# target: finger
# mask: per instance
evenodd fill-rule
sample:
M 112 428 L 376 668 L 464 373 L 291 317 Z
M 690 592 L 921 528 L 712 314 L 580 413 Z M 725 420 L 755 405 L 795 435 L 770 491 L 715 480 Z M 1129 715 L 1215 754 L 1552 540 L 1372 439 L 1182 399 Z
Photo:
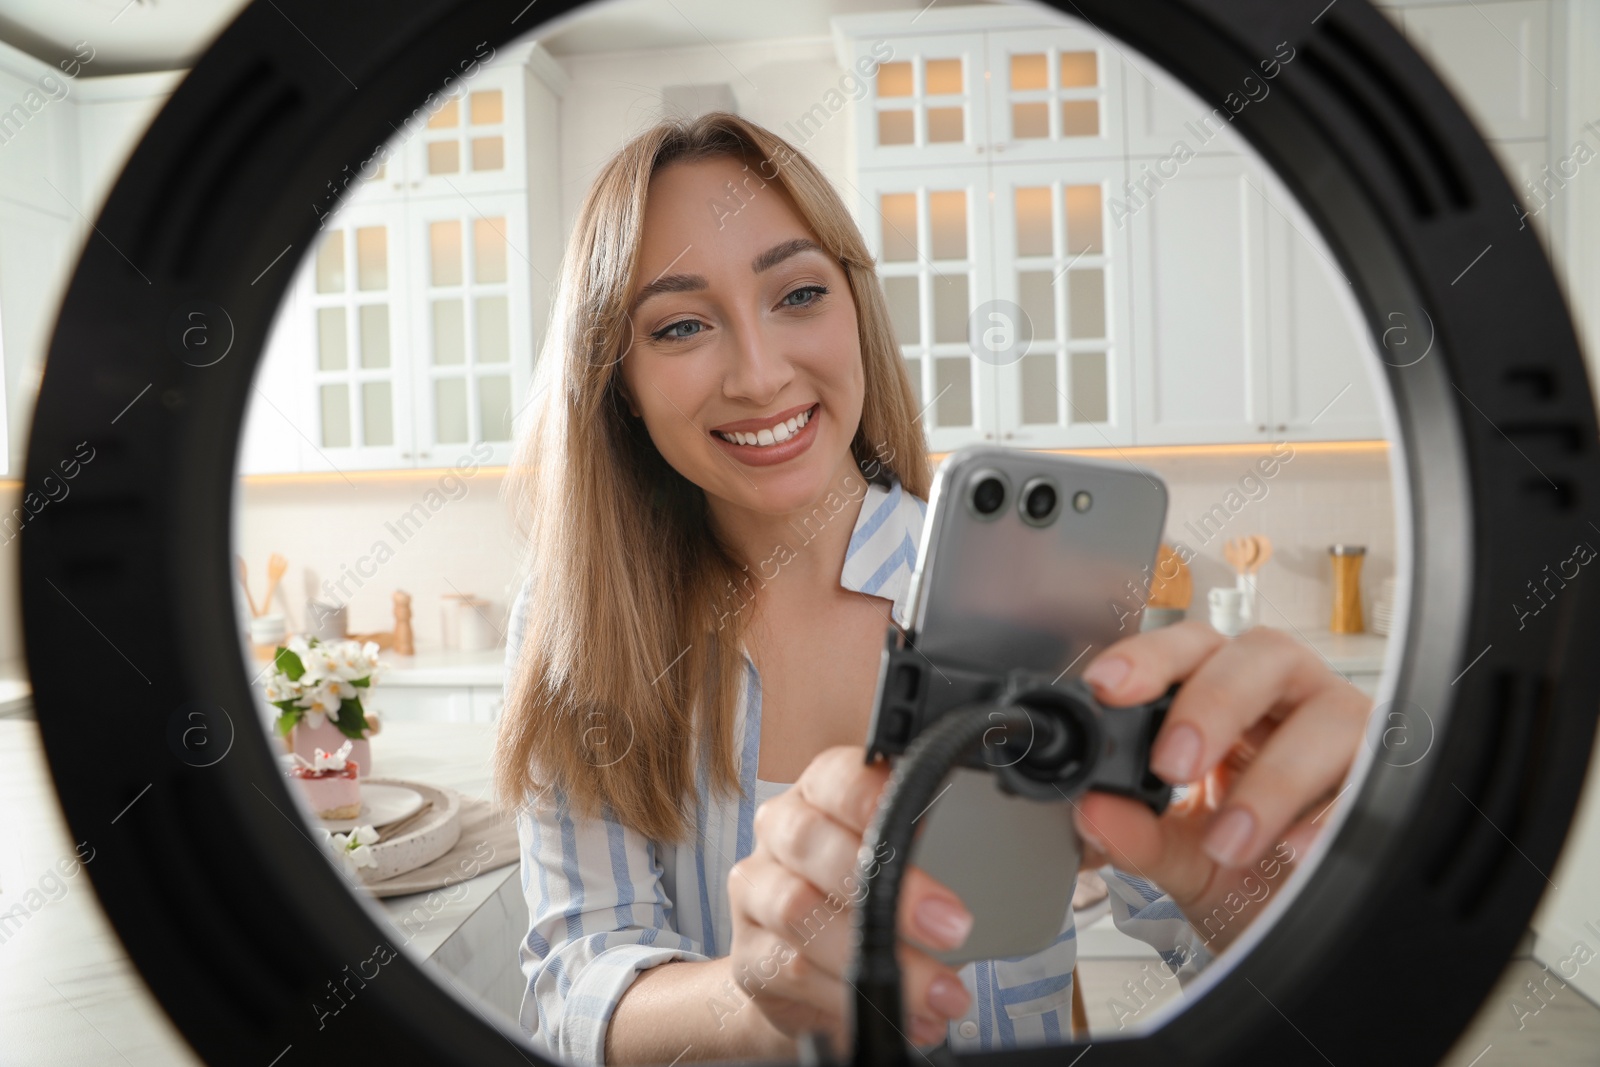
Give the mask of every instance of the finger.
M 1293 711 L 1265 743 L 1254 763 L 1237 777 L 1208 828 L 1203 844 L 1205 852 L 1225 868 L 1250 864 L 1281 836 L 1305 809 L 1342 782 L 1363 738 L 1371 701 L 1353 687 L 1342 683 L 1326 686 Z
M 839 897 L 829 903 L 808 882 L 771 860 L 749 858 L 736 864 L 728 885 L 742 939 L 754 947 L 760 961 L 777 960 L 783 966 L 758 965 L 737 968 L 735 978 L 741 984 L 751 978 L 776 986 L 762 995 L 800 1000 L 828 1011 L 839 988 L 856 950 L 852 925 L 854 904 Z M 897 949 L 902 971 L 906 1013 L 934 1020 L 955 1018 L 966 1011 L 971 1002 L 955 970 L 903 939 Z M 925 874 L 909 867 L 907 881 L 933 882 Z
M 809 1010 L 815 1019 L 831 1030 L 841 1028 L 848 1006 L 846 988 L 839 978 L 820 969 L 780 933 L 761 927 L 749 927 L 739 932 L 745 952 L 742 959 L 733 964 L 731 978 L 736 991 L 755 1001 L 764 1013 L 775 1018 L 794 1018 L 808 1013 L 796 1010 L 797 1005 Z
M 802 773 L 791 792 L 842 825 L 855 831 L 858 836 L 866 830 L 876 810 L 890 773 L 888 762 L 883 759 L 869 765 L 864 762 L 865 750 L 860 746 L 834 746 L 817 755 Z
M 759 847 L 765 849 L 777 862 L 815 887 L 818 899 L 825 900 L 831 895 L 859 902 L 864 891 L 859 864 L 861 845 L 859 832 L 848 828 L 800 798 L 791 798 L 792 790 L 762 805 L 756 812 L 755 829 Z M 972 926 L 972 916 L 955 893 L 919 869 L 909 867 L 902 888 L 898 920 L 901 933 L 931 947 L 941 949 L 954 948 L 965 940 Z M 895 859 L 886 843 L 868 863 L 869 870 Z
M 1187 620 L 1170 626 L 1120 639 L 1098 655 L 1085 667 L 1082 677 L 1093 689 L 1097 698 L 1110 707 L 1147 702 L 1161 696 L 1173 682 L 1182 680 L 1228 640 L 1208 626 L 1195 620 Z
M 1158 818 L 1145 804 L 1121 796 L 1090 791 L 1073 802 L 1074 820 L 1085 844 L 1104 854 L 1112 866 L 1141 878 L 1167 891 L 1180 905 L 1194 899 L 1205 891 L 1218 866 L 1199 847 L 1199 829 L 1191 820 L 1175 817 Z
M 1329 682 L 1332 673 L 1316 655 L 1283 632 L 1257 628 L 1219 646 L 1199 663 L 1168 664 L 1189 668 L 1151 749 L 1150 767 L 1159 777 L 1173 784 L 1192 782 L 1218 765 L 1234 746 L 1249 738 L 1262 738 L 1262 733 L 1251 729 L 1271 713 L 1282 714 Z M 1163 665 L 1152 664 L 1146 669 L 1160 671 Z
M 1281 631 L 1256 628 L 1221 646 L 1191 672 L 1176 695 L 1151 751 L 1151 769 L 1168 783 L 1191 782 L 1218 766 L 1236 745 L 1264 739 L 1265 732 L 1253 729 L 1269 715 L 1282 715 L 1328 683 L 1332 673 L 1316 655 Z

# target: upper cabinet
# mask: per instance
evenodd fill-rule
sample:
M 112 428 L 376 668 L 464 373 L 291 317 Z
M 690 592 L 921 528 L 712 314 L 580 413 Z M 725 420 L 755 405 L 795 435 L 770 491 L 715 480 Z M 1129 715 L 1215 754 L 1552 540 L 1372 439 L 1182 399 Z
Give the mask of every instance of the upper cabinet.
M 1164 74 L 1094 31 L 1039 9 L 996 6 L 844 17 L 834 20 L 839 61 L 860 71 L 878 63 L 874 86 L 856 105 L 856 217 L 875 255 L 896 334 L 923 406 L 930 447 L 938 452 L 981 441 L 1039 448 L 1378 438 L 1385 434 L 1373 386 L 1373 342 L 1330 254 L 1231 127 L 1232 111 L 1203 105 Z M 1287 43 L 1264 60 L 1250 100 L 1258 107 L 1293 50 Z
M 556 180 L 551 153 L 530 150 L 555 138 L 556 104 L 565 76 L 537 45 L 504 51 L 431 112 L 420 111 L 408 134 L 338 210 L 330 213 L 309 252 L 303 258 L 270 335 L 246 431 L 241 467 L 244 473 L 446 467 L 467 461 L 503 464 L 510 459 L 513 421 L 531 383 L 535 332 L 545 320 L 553 243 L 530 223 L 530 188 L 549 189 Z

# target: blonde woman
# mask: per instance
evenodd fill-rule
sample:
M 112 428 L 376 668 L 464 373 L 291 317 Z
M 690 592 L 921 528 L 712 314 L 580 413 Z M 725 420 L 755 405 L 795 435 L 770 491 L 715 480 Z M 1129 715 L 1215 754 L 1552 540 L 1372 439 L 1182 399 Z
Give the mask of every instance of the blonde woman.
M 511 493 L 528 538 L 528 577 L 513 609 L 508 691 L 494 755 L 497 793 L 517 809 L 531 926 L 519 952 L 528 983 L 521 1026 L 555 1057 L 588 1064 L 794 1057 L 797 1034 L 822 1030 L 844 1049 L 853 874 L 860 839 L 887 775 L 862 759 L 885 627 L 906 622 L 906 594 L 931 477 L 916 407 L 866 246 L 837 194 L 817 168 L 774 134 L 720 112 L 650 129 L 603 167 L 581 209 L 566 254 L 548 338 L 536 373 L 534 415 L 516 461 Z M 1255 863 L 1289 864 L 1311 836 L 1310 812 L 1339 785 L 1357 744 L 1369 703 L 1292 641 L 1255 630 L 1229 643 L 1205 626 L 1185 625 L 1129 639 L 1103 652 L 1085 674 L 1111 704 L 1148 699 L 1187 678 L 1160 737 L 1155 769 L 1171 782 L 1198 782 L 1247 741 L 1259 758 L 1229 782 L 1220 812 L 1198 804 L 1159 818 L 1123 799 L 1091 794 L 1077 808 L 1093 865 L 1117 862 L 1107 869 L 1118 924 L 1158 946 L 1172 968 L 1192 973 L 1253 917 L 1215 925 L 1233 876 Z M 1046 1042 L 1065 1036 L 1075 942 L 1070 921 L 1055 944 L 1033 957 L 945 967 L 925 951 L 960 944 L 973 919 L 949 889 L 913 870 L 901 901 L 908 1040 L 964 1050 Z

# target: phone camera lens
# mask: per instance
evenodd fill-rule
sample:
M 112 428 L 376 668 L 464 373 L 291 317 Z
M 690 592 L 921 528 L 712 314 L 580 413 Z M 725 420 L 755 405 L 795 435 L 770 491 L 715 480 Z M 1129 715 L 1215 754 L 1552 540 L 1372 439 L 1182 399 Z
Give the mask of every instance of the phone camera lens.
M 1036 478 L 1029 481 L 1023 488 L 1019 501 L 1024 521 L 1034 526 L 1045 526 L 1053 519 L 1059 509 L 1059 496 L 1054 486 L 1045 478 Z
M 1089 492 L 1080 490 L 1074 494 L 1072 501 L 1072 505 L 1075 511 L 1082 513 L 1087 512 L 1091 506 L 1092 502 L 1092 498 Z
M 1006 484 L 995 474 L 985 474 L 979 476 L 975 481 L 971 499 L 973 509 L 978 516 L 988 518 L 998 513 L 1004 506 L 1006 494 Z

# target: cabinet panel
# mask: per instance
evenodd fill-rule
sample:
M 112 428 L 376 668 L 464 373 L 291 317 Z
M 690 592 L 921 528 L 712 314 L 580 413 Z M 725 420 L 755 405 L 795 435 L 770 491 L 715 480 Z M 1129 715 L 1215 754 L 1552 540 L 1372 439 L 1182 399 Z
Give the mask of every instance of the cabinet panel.
M 865 202 L 858 211 L 862 232 L 878 263 L 878 273 L 902 356 L 906 359 L 931 449 L 940 452 L 978 441 L 998 439 L 994 364 L 974 356 L 972 312 L 992 297 L 992 263 L 987 166 L 955 168 L 864 171 L 859 188 Z
M 407 125 L 403 182 L 409 195 L 462 195 L 526 187 L 524 70 L 515 66 L 482 69 L 464 83 L 463 91 L 444 99 L 432 113 L 421 108 Z
M 986 51 L 990 150 L 1000 161 L 1062 159 L 1121 158 L 1124 149 L 1121 63 L 1116 50 L 1108 45 L 1104 36 L 1073 25 L 1016 31 L 998 31 L 986 33 Z
M 504 690 L 498 687 L 479 687 L 471 688 L 470 697 L 472 721 L 490 723 L 498 721 L 504 702 Z
M 416 465 L 439 466 L 451 464 L 475 442 L 486 441 L 495 449 L 488 463 L 507 462 L 512 440 L 512 417 L 531 378 L 530 270 L 526 251 L 527 205 L 521 194 L 484 194 L 416 201 L 408 205 L 405 222 L 411 273 L 408 323 L 412 339 Z
M 970 163 L 979 159 L 990 137 L 986 111 L 983 34 L 977 33 L 889 37 L 879 41 L 855 40 L 855 63 L 881 60 L 869 93 L 856 109 L 857 160 L 862 168 L 917 166 Z M 795 123 L 804 132 L 813 117 L 809 112 Z M 820 103 L 813 108 L 824 122 L 829 114 Z
M 411 386 L 406 371 L 410 364 L 411 333 L 407 322 L 405 228 L 397 205 L 352 203 L 332 217 L 314 244 L 296 279 L 308 343 L 300 359 L 303 375 L 302 405 L 311 455 L 304 457 L 303 470 L 322 469 L 318 459 L 339 469 L 373 469 L 412 465 Z
M 1224 106 L 1205 103 L 1153 61 L 1125 53 L 1122 65 L 1127 150 L 1130 156 L 1159 159 L 1189 154 L 1218 155 L 1247 153 L 1246 143 L 1233 127 L 1229 110 Z M 1271 95 L 1272 81 L 1259 74 L 1255 84 L 1263 87 L 1250 90 L 1262 100 Z M 1270 62 L 1262 72 L 1278 70 Z
M 464 722 L 474 721 L 472 713 L 472 691 L 469 687 L 452 688 L 437 686 L 411 686 L 379 685 L 373 690 L 372 703 L 382 719 L 392 721 Z
M 1272 359 L 1270 369 L 1273 395 L 1270 436 L 1289 440 L 1380 439 L 1386 436 L 1376 395 L 1379 358 L 1355 298 L 1326 245 L 1306 221 L 1303 225 L 1294 222 L 1286 204 L 1275 195 L 1269 203 L 1270 258 L 1273 265 L 1268 288 L 1272 321 Z
M 1135 370 L 1138 376 L 1136 441 L 1140 444 L 1216 443 L 1264 437 L 1270 416 L 1266 326 L 1264 201 L 1249 179 L 1247 162 L 1243 158 L 1196 159 L 1189 161 L 1177 176 L 1154 190 L 1127 216 L 1133 237 Z
M 1023 447 L 1099 447 L 1133 443 L 1129 230 L 1110 223 L 1107 207 L 1111 192 L 1120 188 L 1125 165 L 1119 160 L 1102 162 L 996 164 L 992 169 L 995 297 L 1014 304 L 1020 315 L 1002 306 L 979 317 L 974 344 L 994 362 L 1001 441 Z M 1015 323 L 1001 320 L 1014 313 Z
M 1406 35 L 1462 101 L 1487 138 L 1542 138 L 1548 134 L 1547 96 L 1555 89 L 1549 73 L 1553 70 L 1549 37 L 1550 11 L 1547 0 L 1524 0 L 1520 2 L 1451 4 L 1406 8 L 1403 16 Z

